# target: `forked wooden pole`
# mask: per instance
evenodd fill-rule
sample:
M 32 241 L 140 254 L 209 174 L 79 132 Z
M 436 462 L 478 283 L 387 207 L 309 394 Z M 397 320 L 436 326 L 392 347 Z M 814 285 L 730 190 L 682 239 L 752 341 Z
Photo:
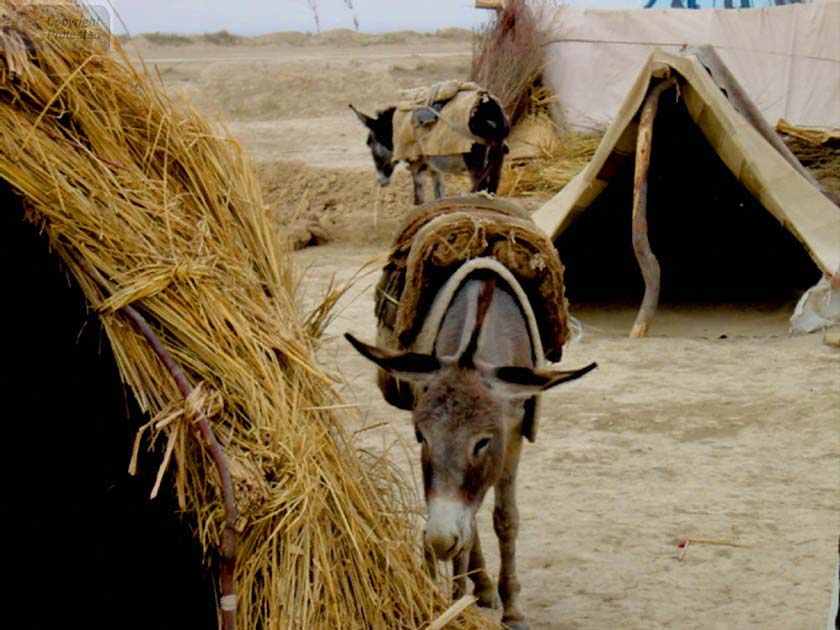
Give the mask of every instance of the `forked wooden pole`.
M 660 96 L 667 89 L 676 83 L 673 77 L 659 83 L 649 91 L 642 108 L 637 138 L 635 165 L 632 217 L 632 243 L 645 283 L 644 297 L 629 337 L 634 338 L 647 336 L 651 321 L 657 309 L 660 289 L 660 266 L 650 247 L 646 212 L 648 173 L 650 161 L 653 125 Z
M 199 434 L 215 465 L 220 478 L 222 499 L 225 510 L 225 525 L 222 532 L 219 551 L 221 564 L 220 579 L 221 594 L 220 598 L 221 630 L 235 630 L 235 621 L 236 599 L 234 584 L 234 576 L 236 564 L 236 550 L 238 542 L 238 534 L 236 529 L 237 513 L 233 483 L 226 457 L 206 417 L 199 413 L 195 423 Z M 120 309 L 133 323 L 152 348 L 174 380 L 183 397 L 187 399 L 192 392 L 192 388 L 185 374 L 142 315 L 132 305 L 126 305 Z

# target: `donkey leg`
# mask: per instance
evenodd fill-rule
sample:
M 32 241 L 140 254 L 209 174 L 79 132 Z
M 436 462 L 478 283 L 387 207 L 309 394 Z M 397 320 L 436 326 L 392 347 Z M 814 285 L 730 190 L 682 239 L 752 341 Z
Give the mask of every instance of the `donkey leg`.
M 439 199 L 445 196 L 445 179 L 443 173 L 432 168 L 430 171 L 431 178 L 433 183 L 434 193 L 436 199 Z
M 472 184 L 472 192 L 478 192 L 485 189 L 485 165 L 487 154 L 487 148 L 484 144 L 474 143 L 471 148 L 470 152 L 463 154 L 463 160 L 470 177 Z
M 505 470 L 495 488 L 495 505 L 493 515 L 494 528 L 499 540 L 501 563 L 499 581 L 499 591 L 504 609 L 502 622 L 513 630 L 528 630 L 529 626 L 518 604 L 520 586 L 516 573 L 515 550 L 519 524 L 519 516 L 516 504 L 515 491 L 516 476 L 521 446 L 521 437 L 515 437 L 509 448 Z
M 505 153 L 505 147 L 503 141 L 499 141 L 490 145 L 487 150 L 486 167 L 486 176 L 481 185 L 483 189 L 491 193 L 495 194 L 498 190 Z
M 428 168 L 423 160 L 417 161 L 409 162 L 409 168 L 413 181 L 414 203 L 415 205 L 419 205 L 425 203 L 425 173 Z
M 482 607 L 494 608 L 498 608 L 500 604 L 497 590 L 493 581 L 489 576 L 487 572 L 477 529 L 474 528 L 474 540 L 469 559 L 469 574 L 474 586 L 474 594 L 478 599 L 478 605 Z

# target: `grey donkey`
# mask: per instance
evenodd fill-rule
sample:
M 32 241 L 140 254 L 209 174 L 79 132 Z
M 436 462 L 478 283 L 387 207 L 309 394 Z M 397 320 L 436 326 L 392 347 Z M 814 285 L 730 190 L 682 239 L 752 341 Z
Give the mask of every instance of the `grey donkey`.
M 437 156 L 422 156 L 417 160 L 408 160 L 408 167 L 412 176 L 415 206 L 425 202 L 425 174 L 431 175 L 436 199 L 445 196 L 444 174 L 468 171 L 472 182 L 472 192 L 485 191 L 496 194 L 507 149 L 504 142 L 510 130 L 510 124 L 506 114 L 495 101 L 489 100 L 477 107 L 469 122 L 469 131 L 484 142 L 474 142 L 469 152 L 461 154 Z M 350 107 L 369 132 L 367 144 L 371 151 L 378 180 L 381 186 L 388 186 L 397 163 L 394 159 L 394 120 L 395 106 L 377 112 L 375 118 L 358 111 L 351 103 Z
M 495 502 L 492 521 L 499 541 L 501 562 L 498 591 L 503 608 L 503 623 L 515 630 L 527 630 L 528 625 L 517 601 L 520 589 L 516 573 L 515 550 L 519 521 L 515 495 L 516 477 L 522 441 L 526 402 L 542 391 L 580 377 L 597 367 L 595 362 L 579 370 L 559 371 L 534 368 L 533 349 L 526 320 L 514 294 L 501 278 L 492 275 L 488 278 L 469 276 L 459 288 L 445 314 L 431 355 L 387 350 L 365 344 L 348 333 L 346 337 L 358 352 L 392 375 L 411 384 L 416 393 L 413 417 L 417 440 L 421 443 L 421 462 L 428 516 L 424 537 L 427 556 L 434 574 L 434 560 L 453 560 L 454 594 L 456 598 L 466 593 L 466 575 L 472 579 L 479 606 L 497 606 L 497 590 L 487 573 L 474 518 L 489 488 L 494 486 Z

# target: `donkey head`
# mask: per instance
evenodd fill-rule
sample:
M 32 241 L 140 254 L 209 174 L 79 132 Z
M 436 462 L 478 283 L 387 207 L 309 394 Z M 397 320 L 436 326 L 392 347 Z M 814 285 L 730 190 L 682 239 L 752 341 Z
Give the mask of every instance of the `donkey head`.
M 349 334 L 344 335 L 358 352 L 395 377 L 412 384 L 416 392 L 413 416 L 416 436 L 421 445 L 421 461 L 428 514 L 425 542 L 439 560 L 447 560 L 458 554 L 473 539 L 475 515 L 488 489 L 497 483 L 504 470 L 508 446 L 519 435 L 511 435 L 517 428 L 504 421 L 511 401 L 523 401 L 558 384 L 579 378 L 596 367 L 594 363 L 580 370 L 556 371 L 519 367 L 495 367 L 473 359 L 479 330 L 489 299 L 482 295 L 476 324 L 469 342 L 459 357 L 452 358 L 406 352 L 393 352 L 365 344 Z
M 385 186 L 389 184 L 392 175 L 396 164 L 393 159 L 393 119 L 395 108 L 393 107 L 378 112 L 375 119 L 360 112 L 351 104 L 349 106 L 360 120 L 369 130 L 367 144 L 371 151 L 377 174 L 377 179 L 381 186 Z

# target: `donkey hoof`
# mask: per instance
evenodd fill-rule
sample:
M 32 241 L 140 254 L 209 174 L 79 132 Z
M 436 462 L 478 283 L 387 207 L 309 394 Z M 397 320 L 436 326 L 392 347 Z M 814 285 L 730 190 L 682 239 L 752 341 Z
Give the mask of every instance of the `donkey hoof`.
M 530 625 L 526 621 L 522 620 L 515 620 L 507 621 L 503 619 L 502 622 L 503 627 L 509 630 L 530 630 Z
M 479 594 L 477 604 L 480 607 L 496 610 L 501 609 L 502 605 L 501 599 L 496 589 L 488 589 L 487 591 Z

